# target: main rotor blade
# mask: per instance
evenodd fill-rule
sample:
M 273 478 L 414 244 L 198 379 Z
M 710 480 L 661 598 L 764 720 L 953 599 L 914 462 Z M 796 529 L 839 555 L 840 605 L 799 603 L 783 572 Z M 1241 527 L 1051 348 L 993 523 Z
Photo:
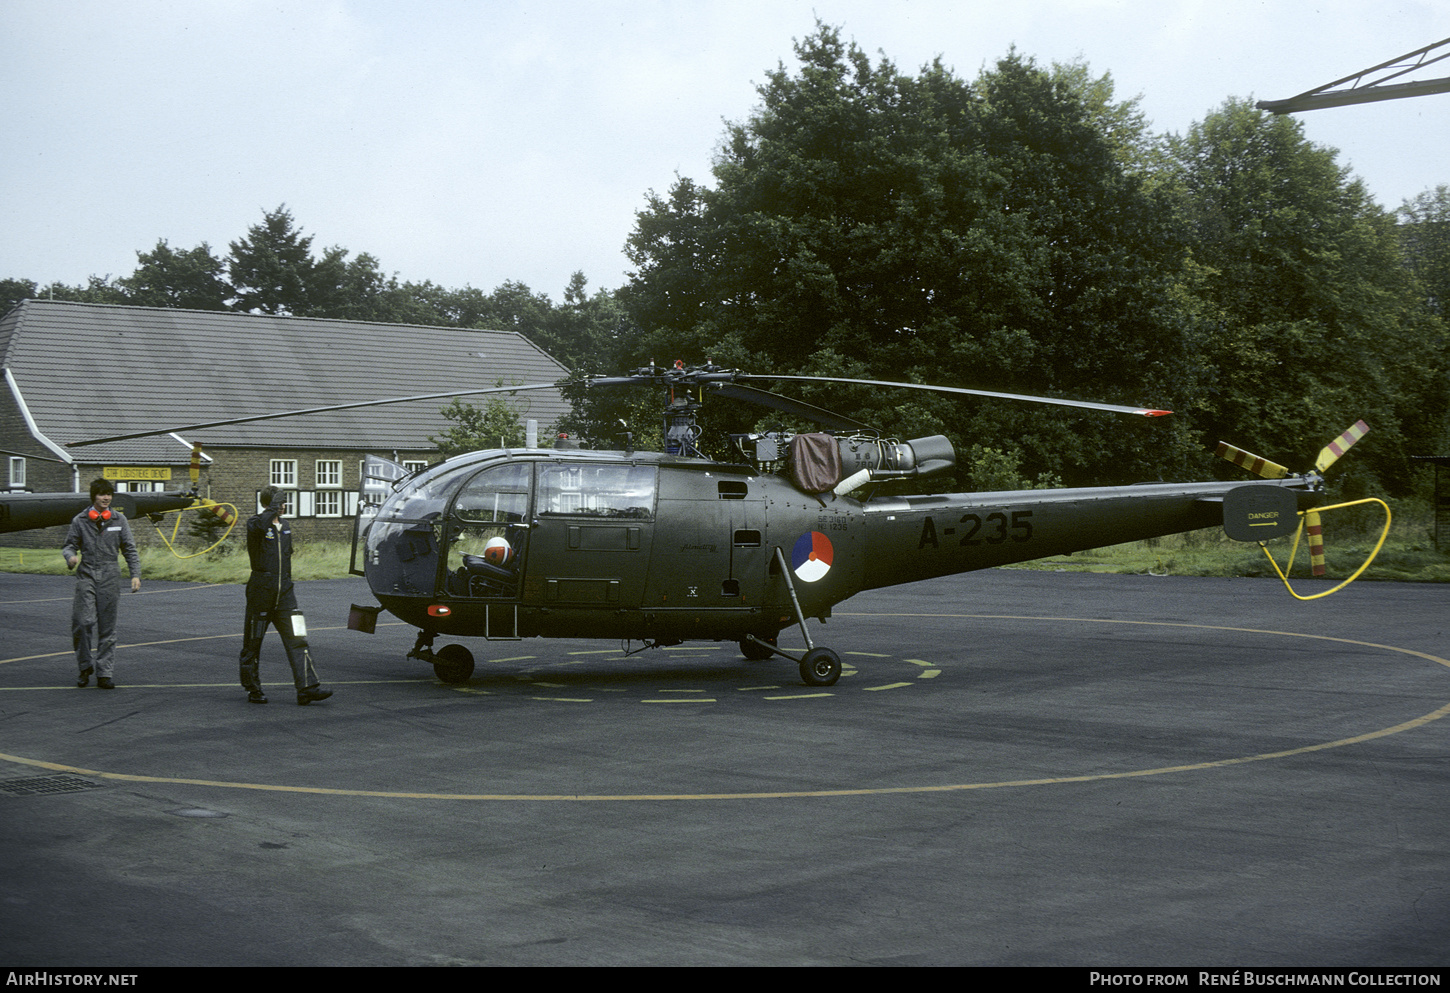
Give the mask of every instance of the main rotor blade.
M 480 389 L 460 390 L 431 394 L 363 401 L 205 422 L 68 443 L 65 447 L 74 448 L 177 432 L 185 432 L 261 421 L 410 402 L 444 399 L 459 397 L 557 388 L 559 383 L 538 383 Z
M 870 426 L 850 418 L 802 401 L 752 387 L 728 383 L 711 384 L 710 389 L 718 394 L 769 408 L 808 419 L 829 429 L 840 430 L 870 430 Z
M 1168 410 L 1107 404 L 1093 402 L 995 392 L 963 388 L 896 382 L 810 376 L 738 374 L 736 378 L 740 380 L 755 380 L 832 383 L 902 388 L 948 394 L 967 395 L 1034 403 L 1064 406 L 1151 417 L 1166 416 L 1173 412 Z

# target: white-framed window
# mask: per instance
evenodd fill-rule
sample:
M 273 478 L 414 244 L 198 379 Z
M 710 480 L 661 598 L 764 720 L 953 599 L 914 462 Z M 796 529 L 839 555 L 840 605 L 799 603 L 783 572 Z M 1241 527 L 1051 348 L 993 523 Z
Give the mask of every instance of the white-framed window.
M 26 487 L 26 461 L 25 457 L 11 456 L 9 460 L 9 487 L 14 490 Z
M 316 517 L 341 517 L 343 513 L 343 493 L 339 490 L 319 490 L 314 493 L 314 512 Z
M 272 459 L 270 463 L 270 471 L 269 482 L 272 486 L 289 488 L 297 486 L 297 459 Z
M 148 492 L 161 492 L 165 490 L 165 483 L 160 481 L 131 480 L 133 481 L 123 481 L 115 483 L 116 492 L 129 492 L 133 493 Z
M 427 460 L 405 460 L 402 464 L 405 469 L 410 473 L 425 469 L 429 464 Z
M 315 479 L 317 488 L 341 487 L 342 483 L 341 460 L 318 460 L 315 464 Z
M 298 501 L 296 492 L 287 492 L 286 499 L 283 509 L 283 514 L 289 517 L 298 516 L 297 511 Z M 261 501 L 261 494 L 259 490 L 256 494 L 256 513 L 260 513 L 267 508 Z

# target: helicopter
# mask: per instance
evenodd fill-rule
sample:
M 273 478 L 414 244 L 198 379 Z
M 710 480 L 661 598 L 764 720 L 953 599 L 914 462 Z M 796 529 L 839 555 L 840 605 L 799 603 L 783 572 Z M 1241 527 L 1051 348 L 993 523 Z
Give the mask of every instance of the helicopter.
M 950 439 L 940 435 L 900 441 L 852 418 L 749 384 L 768 382 L 834 383 L 999 399 L 1153 418 L 1172 414 L 1167 410 L 925 384 L 809 376 L 765 375 L 681 362 L 582 380 L 586 390 L 646 384 L 664 390 L 661 452 L 635 450 L 630 437 L 619 451 L 589 451 L 566 445 L 478 450 L 414 471 L 369 455 L 354 525 L 351 573 L 365 577 L 378 606 L 353 605 L 347 626 L 371 634 L 383 609 L 419 630 L 408 657 L 428 663 L 442 683 L 464 684 L 476 668 L 472 652 L 458 641 L 434 648 L 438 636 L 510 641 L 534 637 L 607 638 L 652 649 L 694 640 L 735 641 L 747 660 L 787 659 L 807 686 L 832 686 L 842 674 L 838 652 L 815 643 L 807 620 L 827 621 L 835 605 L 862 591 L 1222 525 L 1231 539 L 1259 543 L 1288 587 L 1288 579 L 1266 548 L 1270 539 L 1309 532 L 1311 554 L 1323 559 L 1317 514 L 1367 501 L 1387 506 L 1375 499 L 1324 507 L 1324 472 L 1369 430 L 1362 420 L 1324 448 L 1310 470 L 1298 472 L 1221 442 L 1217 454 L 1262 478 L 1253 483 L 1211 482 L 906 495 L 894 490 L 952 470 L 957 459 Z M 738 462 L 709 458 L 700 450 L 697 417 L 707 394 L 745 401 L 817 423 L 821 432 L 734 435 Z M 560 388 L 554 382 L 467 389 L 255 415 L 69 443 L 69 447 L 386 404 Z M 797 626 L 806 650 L 801 654 L 780 647 L 780 634 Z M 1378 546 L 1359 569 L 1335 588 L 1298 599 L 1327 597 L 1364 573 Z
M 188 510 L 209 513 L 228 525 L 227 534 L 236 521 L 236 507 L 200 496 L 199 488 L 200 446 L 194 446 L 190 466 L 191 489 L 114 494 L 112 505 L 129 519 L 137 520 L 144 515 L 156 524 L 164 514 Z M 91 499 L 86 492 L 48 493 L 0 492 L 0 534 L 67 525 L 73 517 L 91 505 Z
M 883 483 L 922 480 L 955 467 L 952 442 L 940 435 L 903 441 L 882 437 L 856 420 L 750 385 L 754 381 L 835 382 L 1007 399 L 1150 417 L 1171 411 L 908 383 L 795 376 L 763 376 L 678 362 L 671 368 L 644 367 L 624 376 L 591 378 L 588 389 L 648 383 L 664 389 L 663 452 L 525 448 L 476 451 L 404 476 L 396 466 L 380 500 L 355 527 L 352 572 L 365 576 L 378 607 L 354 607 L 349 627 L 370 632 L 383 609 L 419 630 L 409 657 L 430 663 L 442 683 L 463 684 L 474 672 L 473 652 L 457 641 L 434 650 L 437 637 L 515 640 L 536 637 L 607 638 L 659 648 L 694 640 L 734 641 L 750 661 L 779 657 L 795 663 L 807 686 L 832 686 L 842 675 L 841 657 L 834 649 L 815 644 L 807 620 L 827 621 L 834 606 L 861 591 L 1221 525 L 1232 538 L 1260 543 L 1296 532 L 1324 501 L 1324 470 L 1369 429 L 1361 422 L 1323 450 L 1313 469 L 1299 474 L 1225 444 L 1218 453 L 1262 477 L 1257 483 L 1211 482 L 897 496 Z M 813 420 L 826 432 L 736 435 L 737 463 L 707 458 L 698 448 L 697 414 L 707 394 L 734 397 Z M 779 647 L 781 633 L 797 627 L 806 648 L 802 654 Z

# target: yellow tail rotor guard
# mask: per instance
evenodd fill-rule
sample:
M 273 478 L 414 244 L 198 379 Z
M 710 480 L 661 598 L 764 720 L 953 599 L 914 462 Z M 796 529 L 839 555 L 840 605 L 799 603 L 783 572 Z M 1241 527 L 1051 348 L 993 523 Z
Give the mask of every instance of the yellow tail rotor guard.
M 1300 512 L 1300 523 L 1295 535 L 1287 565 L 1282 570 L 1264 542 L 1258 542 L 1261 548 L 1290 594 L 1300 601 L 1309 601 L 1326 597 L 1344 588 L 1365 572 L 1382 548 L 1388 536 L 1391 524 L 1391 510 L 1385 502 L 1377 498 L 1366 498 Z M 1385 511 L 1385 522 L 1380 537 L 1364 562 L 1353 574 L 1331 589 L 1315 594 L 1303 595 L 1294 590 L 1289 581 L 1287 573 L 1292 570 L 1296 554 L 1310 514 L 1321 516 L 1331 511 L 1368 503 L 1378 503 Z

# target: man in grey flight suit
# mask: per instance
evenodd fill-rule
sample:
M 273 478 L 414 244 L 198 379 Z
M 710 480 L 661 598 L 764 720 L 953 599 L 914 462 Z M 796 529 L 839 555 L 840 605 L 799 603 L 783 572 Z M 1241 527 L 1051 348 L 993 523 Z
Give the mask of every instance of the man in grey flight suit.
M 92 505 L 72 519 L 62 552 L 69 569 L 79 566 L 73 604 L 72 631 L 79 672 L 77 686 L 86 687 L 93 672 L 97 675 L 97 687 L 113 690 L 115 633 L 120 587 L 118 554 L 125 554 L 133 594 L 140 590 L 140 566 L 138 552 L 127 521 L 121 511 L 110 509 L 115 489 L 106 479 L 97 479 L 90 486 Z
M 244 641 L 239 661 L 241 685 L 248 691 L 248 702 L 263 704 L 268 702 L 261 686 L 259 668 L 261 647 L 269 623 L 275 625 L 281 638 L 293 672 L 298 704 L 305 705 L 329 698 L 333 691 L 323 689 L 311 660 L 303 617 L 298 607 L 290 571 L 292 546 L 291 529 L 283 515 L 287 494 L 282 488 L 268 486 L 260 493 L 260 501 L 267 508 L 247 521 L 247 542 L 251 571 L 246 588 L 246 614 L 244 624 Z

